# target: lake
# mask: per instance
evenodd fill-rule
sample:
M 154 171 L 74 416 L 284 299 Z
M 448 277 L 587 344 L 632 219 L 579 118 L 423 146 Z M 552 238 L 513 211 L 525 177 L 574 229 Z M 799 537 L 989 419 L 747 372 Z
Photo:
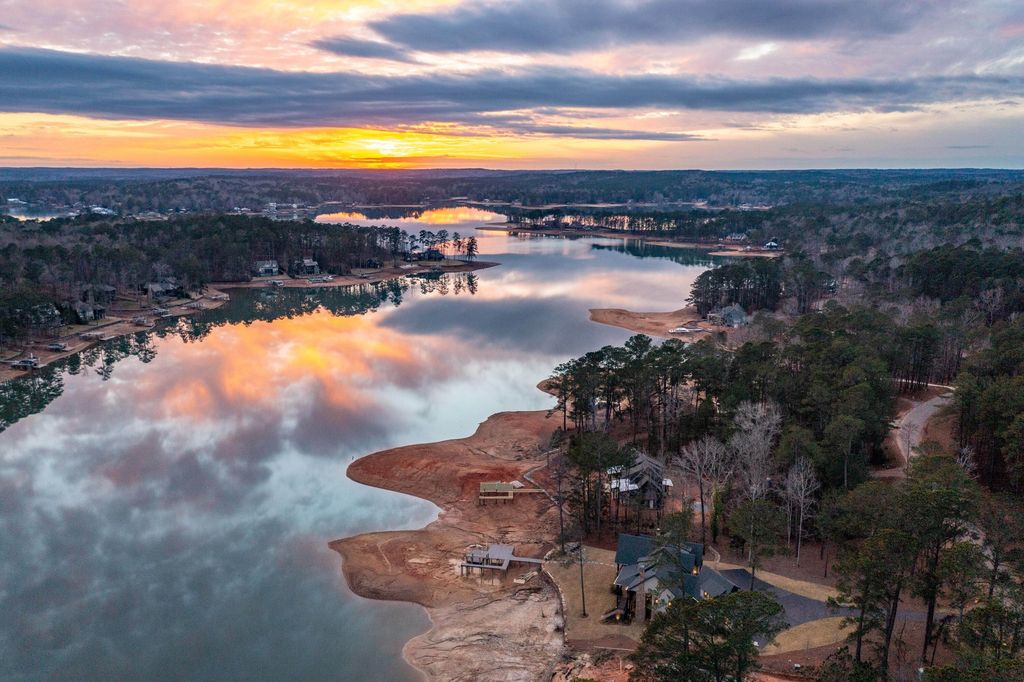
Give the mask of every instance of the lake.
M 628 332 L 588 321 L 591 306 L 663 310 L 680 308 L 695 277 L 712 263 L 700 252 L 650 247 L 622 240 L 521 237 L 480 230 L 480 257 L 502 265 L 473 273 L 406 279 L 345 289 L 234 290 L 230 305 L 160 330 L 111 341 L 0 391 L 0 532 L 0 679 L 363 679 L 414 679 L 400 654 L 403 643 L 430 625 L 422 607 L 365 600 L 349 592 L 329 540 L 371 530 L 422 527 L 438 510 L 425 501 L 356 484 L 345 477 L 346 464 L 369 452 L 399 445 L 465 436 L 494 411 L 550 408 L 553 400 L 534 387 L 555 365 L 577 354 L 626 340 Z M 430 216 L 402 229 L 437 229 Z

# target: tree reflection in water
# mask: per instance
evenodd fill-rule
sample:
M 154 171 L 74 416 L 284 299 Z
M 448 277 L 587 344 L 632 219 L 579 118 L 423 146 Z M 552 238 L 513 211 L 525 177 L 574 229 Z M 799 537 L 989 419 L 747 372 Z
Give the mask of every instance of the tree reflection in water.
M 227 305 L 161 325 L 151 330 L 140 331 L 95 345 L 20 378 L 0 384 L 0 433 L 21 419 L 42 411 L 63 392 L 65 375 L 77 375 L 91 369 L 105 381 L 112 377 L 116 364 L 128 358 L 136 358 L 143 363 L 150 363 L 158 354 L 152 339 L 178 336 L 185 343 L 203 341 L 216 327 L 305 316 L 322 310 L 337 316 L 361 315 L 387 305 L 400 306 L 405 294 L 413 287 L 422 294 L 455 295 L 475 295 L 479 289 L 479 278 L 473 273 L 431 273 L 430 272 L 381 282 L 342 287 L 257 289 L 235 289 Z

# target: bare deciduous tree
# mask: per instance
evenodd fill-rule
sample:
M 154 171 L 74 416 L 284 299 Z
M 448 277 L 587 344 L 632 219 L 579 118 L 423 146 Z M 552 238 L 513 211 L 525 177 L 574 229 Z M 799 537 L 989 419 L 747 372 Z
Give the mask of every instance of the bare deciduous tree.
M 977 467 L 974 455 L 974 447 L 967 445 L 959 449 L 956 459 L 958 464 L 963 468 L 968 475 L 974 478 L 977 471 Z
M 706 543 L 706 505 L 708 494 L 713 498 L 718 489 L 732 474 L 733 459 L 728 448 L 716 438 L 707 435 L 698 441 L 694 441 L 684 446 L 680 453 L 679 462 L 683 471 L 694 477 L 697 484 L 701 509 L 701 543 Z
M 797 533 L 796 562 L 799 567 L 801 553 L 803 525 L 806 518 L 810 513 L 815 503 L 815 496 L 820 487 L 820 483 L 810 460 L 806 457 L 800 457 L 789 470 L 785 484 L 785 495 L 797 511 L 798 516 Z
M 744 402 L 739 405 L 735 417 L 736 430 L 729 442 L 748 497 L 753 500 L 763 498 L 768 492 L 772 470 L 771 452 L 780 430 L 781 416 L 779 409 L 774 403 L 760 403 Z

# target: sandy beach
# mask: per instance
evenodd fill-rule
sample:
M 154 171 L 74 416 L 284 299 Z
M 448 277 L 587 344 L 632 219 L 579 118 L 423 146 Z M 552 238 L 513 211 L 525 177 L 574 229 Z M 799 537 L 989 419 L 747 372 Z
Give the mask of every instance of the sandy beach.
M 547 443 L 559 420 L 540 412 L 503 412 L 488 418 L 471 437 L 381 451 L 351 463 L 347 475 L 358 482 L 427 499 L 440 507 L 439 518 L 420 530 L 369 533 L 328 543 L 343 557 L 342 570 L 352 590 L 362 597 L 415 602 L 428 609 L 432 629 L 408 642 L 403 651 L 407 660 L 431 679 L 458 680 L 516 680 L 549 678 L 563 649 L 562 624 L 557 593 L 542 574 L 520 586 L 513 578 L 531 570 L 530 566 L 512 567 L 507 574 L 462 576 L 458 566 L 469 546 L 493 543 L 512 544 L 516 556 L 543 557 L 557 533 L 557 511 L 545 494 L 518 494 L 513 502 L 477 504 L 480 481 L 525 481 L 524 473 L 544 466 Z
M 635 312 L 617 308 L 602 308 L 590 309 L 590 320 L 603 324 L 622 328 L 638 333 L 661 339 L 674 338 L 684 341 L 694 341 L 705 337 L 717 329 L 702 321 L 695 308 L 687 307 L 675 311 L 665 312 Z M 668 331 L 681 326 L 692 328 L 700 327 L 703 331 L 694 333 L 673 334 Z

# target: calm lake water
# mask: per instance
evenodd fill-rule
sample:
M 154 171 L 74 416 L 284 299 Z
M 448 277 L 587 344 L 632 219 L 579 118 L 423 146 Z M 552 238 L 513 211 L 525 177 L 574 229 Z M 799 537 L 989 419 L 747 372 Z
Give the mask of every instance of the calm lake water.
M 692 281 L 711 261 L 697 252 L 626 245 L 623 241 L 520 238 L 480 230 L 480 257 L 503 265 L 474 273 L 343 289 L 269 291 L 236 290 L 230 306 L 169 328 L 113 341 L 0 392 L 0 520 L 0 679 L 181 679 L 404 680 L 415 676 L 399 655 L 405 641 L 429 627 L 424 610 L 412 604 L 367 601 L 349 592 L 328 540 L 370 530 L 420 527 L 435 517 L 436 508 L 423 500 L 360 486 L 345 477 L 345 466 L 355 458 L 381 448 L 469 435 L 478 423 L 499 410 L 549 408 L 552 400 L 534 387 L 556 364 L 574 355 L 626 339 L 627 332 L 588 321 L 588 308 L 613 306 L 662 311 L 680 307 Z

